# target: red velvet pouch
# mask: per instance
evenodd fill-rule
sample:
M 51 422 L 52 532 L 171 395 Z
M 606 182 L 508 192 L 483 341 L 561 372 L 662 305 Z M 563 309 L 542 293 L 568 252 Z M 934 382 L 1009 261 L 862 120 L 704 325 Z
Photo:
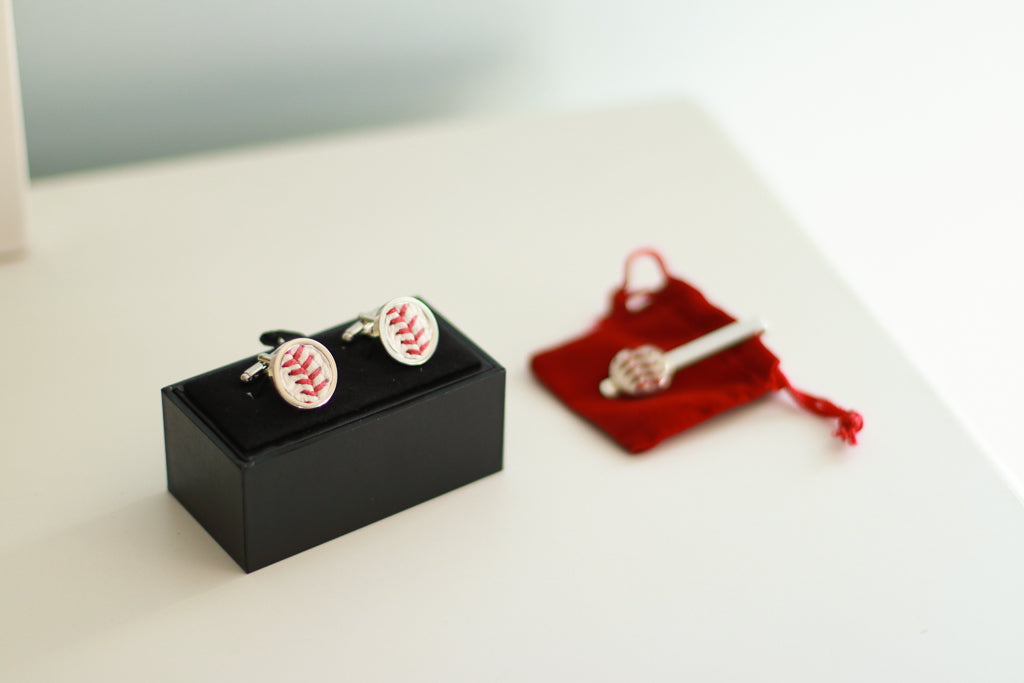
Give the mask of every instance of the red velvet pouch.
M 602 429 L 632 454 L 648 450 L 666 438 L 720 413 L 753 400 L 769 392 L 786 389 L 801 407 L 820 416 L 839 420 L 835 435 L 850 444 L 856 444 L 856 435 L 863 426 L 863 418 L 854 411 L 843 409 L 824 399 L 810 396 L 794 388 L 779 368 L 779 361 L 756 336 L 676 372 L 670 386 L 664 392 L 644 397 L 607 398 L 599 392 L 599 384 L 608 374 L 609 363 L 618 350 L 651 344 L 668 351 L 736 320 L 710 303 L 698 290 L 681 280 L 670 276 L 659 253 L 644 248 L 628 256 L 624 284 L 613 294 L 609 313 L 584 335 L 552 349 L 537 353 L 530 362 L 535 376 L 573 411 Z M 655 260 L 665 276 L 665 285 L 657 291 L 629 292 L 629 273 L 634 260 L 645 255 Z M 636 297 L 644 298 L 644 305 L 633 311 L 630 304 Z

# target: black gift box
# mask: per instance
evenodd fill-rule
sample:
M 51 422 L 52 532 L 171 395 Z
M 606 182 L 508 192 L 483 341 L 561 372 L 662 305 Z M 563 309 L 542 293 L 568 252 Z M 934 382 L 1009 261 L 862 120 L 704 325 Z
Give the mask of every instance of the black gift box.
M 441 336 L 434 356 L 423 366 L 407 367 L 389 358 L 378 339 L 362 336 L 344 344 L 340 338 L 346 324 L 311 336 L 329 349 L 338 364 L 338 388 L 328 404 L 315 410 L 301 410 L 284 403 L 267 377 L 243 385 L 239 377 L 256 355 L 162 389 L 168 489 L 247 573 L 255 570 L 503 469 L 504 369 L 440 315 L 436 315 Z

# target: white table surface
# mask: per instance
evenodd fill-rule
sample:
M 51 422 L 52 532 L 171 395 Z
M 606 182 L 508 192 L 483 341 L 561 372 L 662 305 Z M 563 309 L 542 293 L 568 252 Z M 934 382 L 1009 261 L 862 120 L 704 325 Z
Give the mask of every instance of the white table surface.
M 985 456 L 709 120 L 687 103 L 561 117 L 490 121 L 341 137 L 74 176 L 38 183 L 31 192 L 31 250 L 25 258 L 0 264 L 0 350 L 7 361 L 0 396 L 0 679 L 13 681 L 168 680 L 437 680 L 1020 681 L 1024 676 L 1024 509 Z M 159 388 L 256 352 L 258 332 L 269 328 L 323 329 L 398 294 L 420 293 L 508 368 L 505 471 L 247 576 L 165 490 Z M 830 427 L 777 396 L 722 417 L 634 458 L 554 401 L 527 372 L 528 353 L 576 334 L 603 312 L 627 251 L 644 243 L 661 247 L 674 270 L 735 314 L 759 313 L 773 325 L 766 340 L 795 384 L 863 411 L 868 425 L 854 450 L 829 437 Z

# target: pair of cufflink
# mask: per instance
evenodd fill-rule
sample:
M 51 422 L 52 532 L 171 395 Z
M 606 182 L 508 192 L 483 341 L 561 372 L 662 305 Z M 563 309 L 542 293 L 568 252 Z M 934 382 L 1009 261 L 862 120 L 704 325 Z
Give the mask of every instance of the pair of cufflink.
M 279 340 L 275 350 L 257 355 L 257 362 L 243 372 L 240 377 L 242 382 L 248 383 L 265 372 L 271 378 L 278 393 L 288 404 L 300 409 L 314 409 L 324 406 L 332 397 L 337 386 L 338 372 L 334 357 L 323 344 L 310 338 L 298 337 L 286 341 Z M 360 334 L 379 338 L 389 356 L 403 365 L 416 366 L 426 363 L 436 351 L 439 338 L 439 330 L 433 313 L 425 303 L 414 297 L 399 297 L 389 301 L 371 313 L 365 313 L 342 334 L 342 340 L 348 342 Z

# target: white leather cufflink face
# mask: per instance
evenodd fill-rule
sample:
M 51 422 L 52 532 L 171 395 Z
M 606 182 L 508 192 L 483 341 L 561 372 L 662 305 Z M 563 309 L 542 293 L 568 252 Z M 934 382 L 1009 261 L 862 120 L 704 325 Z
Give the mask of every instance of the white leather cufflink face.
M 414 297 L 403 296 L 390 300 L 374 312 L 360 315 L 359 320 L 348 328 L 342 335 L 343 341 L 350 341 L 359 334 L 365 334 L 372 337 L 379 337 L 387 353 L 394 359 L 403 364 L 412 366 L 421 365 L 429 360 L 436 350 L 439 339 L 439 331 L 435 316 L 425 303 Z
M 282 343 L 272 352 L 259 354 L 255 364 L 241 374 L 242 382 L 249 382 L 264 371 L 268 374 L 281 398 L 296 408 L 305 409 L 319 408 L 327 403 L 333 395 L 337 385 L 338 374 L 335 360 L 331 354 L 321 343 L 309 338 L 299 337 Z

